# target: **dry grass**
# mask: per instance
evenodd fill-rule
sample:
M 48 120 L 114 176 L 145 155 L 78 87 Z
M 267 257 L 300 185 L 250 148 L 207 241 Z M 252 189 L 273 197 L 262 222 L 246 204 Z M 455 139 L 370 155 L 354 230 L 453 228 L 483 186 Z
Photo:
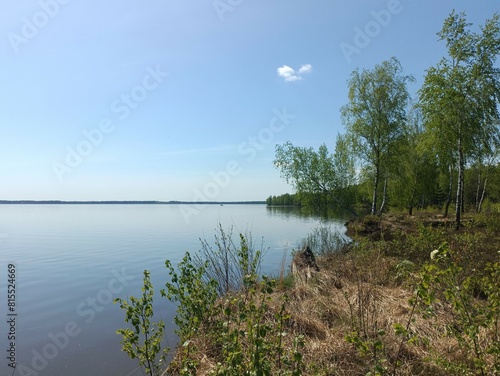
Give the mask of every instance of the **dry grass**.
M 368 338 L 377 334 L 380 330 L 384 330 L 385 357 L 390 366 L 398 363 L 395 375 L 438 375 L 436 368 L 431 366 L 428 360 L 432 355 L 424 346 L 409 344 L 394 332 L 394 324 L 407 325 L 413 308 L 409 303 L 412 293 L 400 287 L 395 287 L 376 285 L 354 279 L 342 278 L 339 283 L 339 274 L 344 274 L 346 268 L 352 261 L 346 259 L 346 265 L 340 262 L 330 269 L 324 269 L 317 274 L 314 283 L 295 287 L 291 292 L 292 299 L 289 308 L 293 324 L 291 328 L 294 333 L 301 333 L 307 337 L 304 355 L 306 363 L 318 365 L 327 375 L 365 375 L 373 368 L 373 359 L 368 356 L 361 356 L 351 343 L 345 340 L 345 335 L 358 330 Z M 409 327 L 410 331 L 419 338 L 420 343 L 442 341 L 444 346 L 450 347 L 450 338 L 444 338 L 441 325 L 414 315 L 414 320 Z
M 413 309 L 409 303 L 412 293 L 400 287 L 383 286 L 340 277 L 353 262 L 349 259 L 334 265 L 329 269 L 323 269 L 307 284 L 298 284 L 287 292 L 290 299 L 287 309 L 289 316 L 286 325 L 285 347 L 291 347 L 293 336 L 301 334 L 305 336 L 305 346 L 302 351 L 306 368 L 303 375 L 366 375 L 374 366 L 372 357 L 360 355 L 353 345 L 345 341 L 345 336 L 354 331 L 361 320 L 363 328 L 358 328 L 369 337 L 381 330 L 385 331 L 384 342 L 387 367 L 391 370 L 396 366 L 395 375 L 446 375 L 428 361 L 433 355 L 424 343 L 433 343 L 433 348 L 440 348 L 440 353 L 454 357 L 457 353 L 457 345 L 445 335 L 444 322 L 425 320 L 417 314 L 408 329 L 419 339 L 417 344 L 409 344 L 394 333 L 393 324 L 406 325 Z M 202 331 L 194 341 L 192 348 L 196 348 L 198 366 L 197 375 L 205 375 L 215 369 L 221 350 L 210 340 L 211 336 Z M 271 300 L 270 308 L 272 313 L 278 312 L 280 307 L 272 302 L 280 302 L 277 292 L 275 299 Z M 172 374 L 177 374 L 180 370 L 171 369 Z M 266 318 L 272 320 L 274 316 L 270 313 Z

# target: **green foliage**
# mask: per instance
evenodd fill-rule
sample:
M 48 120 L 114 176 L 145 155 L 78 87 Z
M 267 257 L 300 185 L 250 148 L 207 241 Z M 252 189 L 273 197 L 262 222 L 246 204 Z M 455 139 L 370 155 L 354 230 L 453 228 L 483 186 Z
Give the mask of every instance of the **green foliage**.
M 276 145 L 276 156 L 274 162 L 274 166 L 279 170 L 282 177 L 287 183 L 291 183 L 298 191 L 313 192 L 331 191 L 334 187 L 335 181 L 333 160 L 325 144 L 320 146 L 317 152 L 312 148 L 306 148 L 293 146 L 289 141 L 282 145 Z
M 446 236 L 445 228 L 437 226 L 433 227 L 427 224 L 417 223 L 415 233 L 400 233 L 392 242 L 392 247 L 396 256 L 403 257 L 412 262 L 420 264 L 428 260 L 430 252 L 434 250 L 436 245 L 441 243 Z
M 410 275 L 416 271 L 416 264 L 408 260 L 402 260 L 402 261 L 398 263 L 395 267 L 395 279 L 400 283 L 408 279 Z
M 307 200 L 310 206 L 310 198 L 314 199 L 316 206 L 331 206 L 341 210 L 352 211 L 351 207 L 354 202 L 355 195 L 354 188 L 356 182 L 353 156 L 349 151 L 349 142 L 343 135 L 338 135 L 335 152 L 331 154 L 326 145 L 322 144 L 316 152 L 313 148 L 298 147 L 289 142 L 282 145 L 276 145 L 274 165 L 280 172 L 282 178 L 293 186 L 298 192 L 300 201 Z
M 232 295 L 227 296 L 218 308 L 219 312 L 218 316 L 223 318 L 222 324 L 216 334 L 214 341 L 220 344 L 222 350 L 221 359 L 214 373 L 218 375 L 273 375 L 273 369 L 277 369 L 282 374 L 301 375 L 302 358 L 298 348 L 301 342 L 294 344 L 294 351 L 291 357 L 284 353 L 283 339 L 286 335 L 284 323 L 289 317 L 286 312 L 287 296 L 283 296 L 280 310 L 274 313 L 272 319 L 266 318 L 271 311 L 269 304 L 276 287 L 276 281 L 265 276 L 259 281 L 257 270 L 257 258 L 249 258 L 248 244 L 245 237 L 240 234 L 240 246 L 238 254 L 238 261 L 240 269 L 246 271 L 243 277 L 241 290 Z
M 494 207 L 499 205 L 497 204 L 493 204 L 487 201 L 485 207 L 486 210 L 480 214 L 476 216 L 476 225 L 482 227 L 486 230 L 488 235 L 492 237 L 499 233 L 500 233 L 500 211 Z
M 153 315 L 153 296 L 154 292 L 150 279 L 150 271 L 144 270 L 143 293 L 140 298 L 130 297 L 130 303 L 120 298 L 115 299 L 113 303 L 120 303 L 120 308 L 126 311 L 125 322 L 130 323 L 134 330 L 129 328 L 117 330 L 117 334 L 123 335 L 122 350 L 128 354 L 130 358 L 139 360 L 140 365 L 144 367 L 147 374 L 151 376 L 156 375 L 160 375 L 161 367 L 161 363 L 165 360 L 167 349 L 161 350 L 161 343 L 164 332 L 164 322 L 160 321 L 156 323 L 150 322 Z
M 394 167 L 398 141 L 404 136 L 404 125 L 407 120 L 406 108 L 409 98 L 406 83 L 413 80 L 411 76 L 403 76 L 401 64 L 395 57 L 378 65 L 373 70 L 353 71 L 348 83 L 349 89 L 349 103 L 341 108 L 342 119 L 347 131 L 347 138 L 351 141 L 354 152 L 370 170 L 374 177 L 371 214 L 376 214 L 379 194 L 379 183 L 385 179 L 381 210 L 386 199 L 386 184 L 392 168 Z
M 386 374 L 388 370 L 386 365 L 387 361 L 385 357 L 385 346 L 384 342 L 385 330 L 380 330 L 371 338 L 364 337 L 359 334 L 360 333 L 354 332 L 345 336 L 346 342 L 353 344 L 354 346 L 362 357 L 368 357 L 372 358 L 373 364 L 373 369 L 366 374 L 376 376 Z
M 271 311 L 269 304 L 275 289 L 276 282 L 264 276 L 261 281 L 257 281 L 256 276 L 249 275 L 245 280 L 245 293 L 226 298 L 221 307 L 224 319 L 221 332 L 216 340 L 220 343 L 222 348 L 221 360 L 213 374 L 220 375 L 271 375 L 276 374 L 297 376 L 302 374 L 303 364 L 301 349 L 304 345 L 303 338 L 299 336 L 295 338 L 290 352 L 285 351 L 284 339 L 287 335 L 285 328 L 285 321 L 291 319 L 286 312 L 286 305 L 288 298 L 284 295 L 281 302 L 280 310 L 267 319 Z
M 448 244 L 444 243 L 430 255 L 432 260 L 424 266 L 416 293 L 422 307 L 425 318 L 439 317 L 439 303 L 443 303 L 452 310 L 453 321 L 446 323 L 447 334 L 455 339 L 460 347 L 466 350 L 467 358 L 452 361 L 440 359 L 446 368 L 453 371 L 471 375 L 476 374 L 484 375 L 495 374 L 500 370 L 499 322 L 500 316 L 500 287 L 498 283 L 500 275 L 500 263 L 491 264 L 487 267 L 485 275 L 479 278 L 465 274 L 457 254 L 452 252 Z M 478 290 L 485 294 L 486 299 L 480 299 L 477 295 Z
M 207 325 L 213 316 L 214 310 L 214 306 L 217 296 L 217 282 L 213 280 L 206 282 L 204 276 L 208 263 L 207 261 L 204 265 L 195 266 L 189 252 L 186 252 L 185 256 L 179 264 L 176 271 L 170 261 L 166 259 L 165 264 L 171 278 L 171 282 L 166 282 L 166 289 L 161 290 L 161 295 L 168 298 L 170 301 L 179 303 L 174 321 L 178 328 L 176 331 L 182 344 L 179 350 L 181 357 L 181 375 L 195 375 L 198 367 L 198 362 L 190 356 L 196 349 L 191 340 L 197 335 L 199 335 L 199 330 L 202 325 Z
M 200 266 L 195 266 L 189 252 L 186 252 L 184 258 L 178 265 L 178 271 L 174 269 L 170 261 L 166 260 L 165 265 L 171 277 L 171 282 L 166 282 L 166 289 L 161 289 L 161 295 L 168 298 L 170 301 L 179 303 L 174 321 L 178 328 L 176 332 L 179 336 L 182 342 L 189 340 L 197 331 L 201 324 L 210 319 L 212 312 L 213 306 L 217 297 L 217 285 L 216 281 L 212 280 L 205 282 L 204 277 L 208 262 Z
M 271 196 L 266 199 L 266 204 L 270 206 L 301 206 L 301 202 L 300 197 L 298 194 L 291 194 L 285 193 L 285 194 L 277 196 Z
M 473 33 L 470 29 L 471 24 L 467 23 L 465 12 L 457 14 L 454 10 L 445 21 L 442 29 L 438 34 L 441 40 L 446 42 L 449 57 L 442 59 L 437 66 L 428 69 L 420 94 L 420 103 L 427 133 L 435 143 L 437 152 L 442 164 L 450 166 L 456 165 L 457 174 L 456 223 L 458 229 L 460 225 L 464 190 L 464 173 L 466 162 L 480 161 L 498 147 L 499 135 L 498 123 L 500 116 L 498 106 L 500 99 L 500 71 L 495 67 L 500 48 L 500 16 L 496 13 L 481 29 L 481 33 Z
M 422 208 L 443 200 L 435 200 L 439 190 L 439 186 L 435 183 L 439 177 L 439 171 L 437 167 L 437 159 L 431 147 L 425 143 L 425 135 L 422 123 L 421 113 L 417 107 L 413 107 L 409 113 L 408 120 L 404 129 L 404 137 L 400 138 L 396 147 L 398 151 L 397 163 L 394 165 L 392 177 L 393 178 L 389 185 L 389 191 L 391 199 L 391 204 L 398 207 L 407 208 L 410 216 L 415 208 Z

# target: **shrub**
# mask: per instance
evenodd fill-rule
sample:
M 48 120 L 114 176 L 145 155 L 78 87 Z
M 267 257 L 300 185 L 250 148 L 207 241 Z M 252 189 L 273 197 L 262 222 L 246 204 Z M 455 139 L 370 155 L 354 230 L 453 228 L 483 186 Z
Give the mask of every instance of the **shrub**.
M 200 266 L 195 265 L 188 251 L 178 266 L 178 271 L 176 271 L 168 259 L 165 263 L 172 281 L 166 283 L 166 288 L 160 291 L 162 296 L 167 297 L 170 301 L 179 303 L 174 321 L 178 328 L 176 331 L 182 342 L 190 339 L 196 332 L 200 325 L 211 317 L 214 304 L 217 297 L 216 291 L 217 287 L 216 281 L 212 280 L 205 282 L 203 278 L 207 268 L 208 262 Z
M 123 335 L 122 346 L 122 350 L 126 352 L 130 358 L 139 360 L 140 365 L 144 367 L 147 374 L 151 376 L 156 376 L 160 374 L 161 368 L 161 364 L 165 359 L 168 349 L 161 350 L 161 343 L 164 332 L 164 322 L 160 320 L 157 324 L 150 321 L 153 316 L 153 296 L 154 292 L 150 279 L 150 272 L 145 269 L 142 289 L 143 293 L 140 298 L 130 297 L 130 303 L 120 298 L 115 299 L 113 303 L 120 303 L 120 308 L 126 311 L 125 321 L 131 324 L 134 330 L 129 328 L 123 329 L 118 329 L 117 334 Z
M 437 360 L 444 365 L 447 370 L 464 374 L 475 374 L 484 375 L 497 374 L 500 370 L 499 322 L 500 318 L 500 287 L 498 283 L 500 275 L 500 263 L 489 264 L 483 277 L 478 278 L 465 273 L 457 253 L 452 251 L 446 242 L 436 250 L 432 252 L 432 260 L 424 266 L 417 292 L 423 307 L 425 317 L 430 318 L 445 314 L 444 308 L 438 312 L 438 305 L 443 304 L 451 310 L 446 327 L 446 333 L 457 341 L 459 347 L 465 351 L 461 357 L 456 359 L 448 359 L 441 356 Z M 477 289 L 484 292 L 486 299 L 476 297 Z

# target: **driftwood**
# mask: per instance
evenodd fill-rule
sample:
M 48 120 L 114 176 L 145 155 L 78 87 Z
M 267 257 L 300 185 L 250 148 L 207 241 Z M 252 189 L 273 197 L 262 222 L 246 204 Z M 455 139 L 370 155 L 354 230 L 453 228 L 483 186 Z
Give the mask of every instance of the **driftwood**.
M 307 283 L 312 277 L 315 273 L 319 272 L 320 269 L 316 262 L 316 259 L 311 249 L 307 245 L 304 249 L 296 253 L 292 261 L 291 268 L 292 274 L 296 280 Z

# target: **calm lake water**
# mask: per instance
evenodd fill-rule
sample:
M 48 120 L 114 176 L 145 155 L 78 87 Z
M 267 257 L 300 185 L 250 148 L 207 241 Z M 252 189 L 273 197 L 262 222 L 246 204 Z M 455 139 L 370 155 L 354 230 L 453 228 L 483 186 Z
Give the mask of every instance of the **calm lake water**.
M 0 210 L 0 340 L 1 347 L 0 375 L 13 375 L 13 369 L 8 366 L 10 321 L 14 323 L 16 359 L 19 366 L 14 375 L 59 376 L 124 376 L 141 375 L 136 361 L 131 360 L 121 350 L 120 337 L 115 333 L 118 328 L 125 327 L 124 316 L 118 305 L 110 302 L 116 297 L 140 296 L 144 269 L 149 269 L 155 292 L 163 288 L 168 275 L 164 265 L 165 259 L 169 259 L 176 265 L 188 250 L 193 254 L 200 249 L 199 237 L 213 240 L 219 222 L 225 230 L 234 225 L 234 233 L 250 231 L 257 246 L 264 238 L 265 257 L 262 272 L 268 274 L 278 274 L 284 253 L 289 254 L 314 227 L 326 226 L 344 231 L 343 220 L 326 220 L 298 215 L 295 211 L 268 208 L 264 205 L 198 205 L 199 214 L 190 216 L 188 224 L 181 215 L 182 205 L 1 205 Z M 167 323 L 167 344 L 174 348 L 176 344 L 172 322 L 175 307 L 159 295 L 155 299 L 155 320 L 162 319 Z M 7 306 L 8 264 L 15 264 L 16 316 L 8 316 Z

